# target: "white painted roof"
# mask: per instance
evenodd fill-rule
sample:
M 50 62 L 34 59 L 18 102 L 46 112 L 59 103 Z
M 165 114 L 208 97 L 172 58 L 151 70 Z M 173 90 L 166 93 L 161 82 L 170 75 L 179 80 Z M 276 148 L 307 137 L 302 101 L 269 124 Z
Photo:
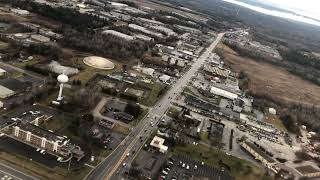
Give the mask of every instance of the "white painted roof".
M 210 92 L 217 95 L 230 99 L 231 99 L 233 100 L 238 98 L 238 95 L 224 90 L 216 87 L 211 87 L 211 88 Z

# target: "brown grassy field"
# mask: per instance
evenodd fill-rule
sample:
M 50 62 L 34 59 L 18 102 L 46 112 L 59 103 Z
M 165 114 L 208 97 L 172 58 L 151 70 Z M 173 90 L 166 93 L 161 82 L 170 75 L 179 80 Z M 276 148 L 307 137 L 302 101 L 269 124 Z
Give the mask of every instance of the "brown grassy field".
M 276 100 L 281 101 L 285 103 L 301 103 L 307 105 L 320 105 L 320 87 L 312 83 L 292 74 L 284 69 L 270 64 L 259 61 L 254 60 L 246 57 L 242 57 L 236 52 L 224 45 L 220 43 L 219 48 L 223 49 L 225 59 L 225 63 L 229 66 L 236 72 L 244 71 L 248 76 L 250 80 L 249 85 L 249 89 L 253 94 L 260 95 L 266 95 Z

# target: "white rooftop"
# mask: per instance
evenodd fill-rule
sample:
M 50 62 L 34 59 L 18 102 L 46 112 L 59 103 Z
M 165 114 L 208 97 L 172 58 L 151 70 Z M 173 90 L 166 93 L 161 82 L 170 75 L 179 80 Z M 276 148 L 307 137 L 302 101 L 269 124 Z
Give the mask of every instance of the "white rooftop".
M 161 153 L 166 153 L 168 149 L 168 147 L 164 145 L 163 146 L 165 139 L 161 138 L 162 137 L 155 136 L 152 141 L 151 140 L 150 146 L 157 148 L 158 148 Z
M 216 87 L 211 87 L 210 92 L 216 95 L 218 95 L 226 98 L 231 99 L 233 100 L 238 98 L 238 95 L 224 90 Z

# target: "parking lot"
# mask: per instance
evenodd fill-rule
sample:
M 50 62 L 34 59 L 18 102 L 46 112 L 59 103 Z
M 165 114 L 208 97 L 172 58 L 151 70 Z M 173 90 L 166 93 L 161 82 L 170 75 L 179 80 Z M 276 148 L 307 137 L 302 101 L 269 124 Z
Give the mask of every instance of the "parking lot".
M 210 179 L 230 180 L 233 179 L 232 177 L 222 171 L 219 170 L 204 164 L 203 162 L 196 161 L 186 156 L 174 156 L 170 158 L 169 159 L 164 167 L 160 172 L 159 177 L 159 179 L 168 180 L 180 180 L 189 179 L 193 177 L 206 177 Z
M 4 172 L 0 171 L 0 180 L 19 180 L 19 179 L 12 176 L 11 175 Z

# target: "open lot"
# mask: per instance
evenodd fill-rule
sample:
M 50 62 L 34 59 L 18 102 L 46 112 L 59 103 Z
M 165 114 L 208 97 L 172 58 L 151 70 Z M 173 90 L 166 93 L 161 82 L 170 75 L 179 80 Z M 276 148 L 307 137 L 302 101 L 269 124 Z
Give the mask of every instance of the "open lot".
M 231 67 L 234 71 L 238 72 L 243 71 L 247 74 L 250 80 L 249 83 L 249 90 L 254 94 L 261 96 L 266 96 L 274 99 L 277 101 L 281 101 L 291 103 L 301 103 L 307 105 L 320 105 L 320 87 L 294 75 L 282 68 L 274 66 L 270 64 L 260 61 L 256 61 L 250 58 L 245 57 L 241 57 L 239 54 L 228 47 L 220 43 L 219 47 L 223 49 L 223 55 L 225 59 L 226 64 Z

